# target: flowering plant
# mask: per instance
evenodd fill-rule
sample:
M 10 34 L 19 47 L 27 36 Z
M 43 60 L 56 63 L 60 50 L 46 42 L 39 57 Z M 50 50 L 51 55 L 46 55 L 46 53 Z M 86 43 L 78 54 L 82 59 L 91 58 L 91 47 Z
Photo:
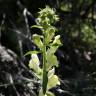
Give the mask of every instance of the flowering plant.
M 55 67 L 58 67 L 58 62 L 56 56 L 54 54 L 59 46 L 61 45 L 60 39 L 60 35 L 55 36 L 56 29 L 52 24 L 59 20 L 58 16 L 54 13 L 56 12 L 48 6 L 47 5 L 45 9 L 41 9 L 41 12 L 40 10 L 39 15 L 37 19 L 36 20 L 37 25 L 33 25 L 32 28 L 34 27 L 39 28 L 40 28 L 42 32 L 42 36 L 37 34 L 33 34 L 33 41 L 37 46 L 40 50 L 41 51 L 31 51 L 31 58 L 29 62 L 29 66 L 32 70 L 33 68 L 34 73 L 39 79 L 41 82 L 41 88 L 39 92 L 39 96 L 53 96 L 55 95 L 51 92 L 49 90 L 57 85 L 60 85 L 60 82 L 57 75 L 55 75 Z M 39 59 L 37 55 L 39 53 L 41 53 L 43 58 L 43 65 L 44 66 L 40 67 L 40 63 Z

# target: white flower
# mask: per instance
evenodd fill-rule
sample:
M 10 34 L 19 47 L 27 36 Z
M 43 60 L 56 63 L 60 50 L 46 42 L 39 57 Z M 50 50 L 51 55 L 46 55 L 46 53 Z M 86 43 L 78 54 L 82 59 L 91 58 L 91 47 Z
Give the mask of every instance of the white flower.
M 31 60 L 29 62 L 29 67 L 35 71 L 36 72 L 38 72 L 40 68 L 39 66 L 40 64 L 39 58 L 38 58 L 37 54 L 32 54 L 31 56 Z

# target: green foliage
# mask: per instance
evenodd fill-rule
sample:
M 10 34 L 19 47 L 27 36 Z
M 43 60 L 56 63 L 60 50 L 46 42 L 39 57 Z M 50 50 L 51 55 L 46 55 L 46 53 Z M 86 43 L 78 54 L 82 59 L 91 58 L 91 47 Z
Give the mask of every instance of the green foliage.
M 62 2 L 60 7 L 62 11 L 71 11 L 72 5 L 72 4 L 67 2 L 66 4 L 66 2 Z
M 91 26 L 87 24 L 82 24 L 81 30 L 82 34 L 82 40 L 85 42 L 93 49 L 96 48 L 96 34 L 92 26 Z M 94 48 L 92 48 L 92 47 L 93 47 Z
M 55 36 L 55 34 L 56 28 L 50 24 L 56 23 L 54 22 L 58 21 L 58 17 L 59 16 L 55 15 L 55 11 L 48 6 L 47 5 L 45 9 L 41 9 L 41 12 L 40 10 L 39 15 L 36 21 L 37 21 L 37 25 L 32 26 L 33 29 L 33 27 L 40 28 L 41 30 L 43 35 L 42 36 L 35 34 L 33 34 L 33 41 L 37 46 L 40 50 L 42 54 L 43 58 L 43 65 L 42 69 L 40 66 L 40 62 L 39 59 L 37 55 L 40 52 L 38 51 L 33 51 L 26 53 L 27 55 L 31 53 L 31 58 L 29 62 L 29 67 L 33 70 L 36 75 L 41 81 L 42 82 L 41 84 L 41 88 L 39 92 L 39 96 L 54 96 L 54 94 L 48 90 L 50 89 L 56 86 L 56 85 L 60 85 L 60 82 L 57 75 L 53 75 L 55 74 L 55 70 L 54 66 L 58 67 L 58 62 L 56 56 L 54 54 L 59 46 L 61 45 L 60 39 L 60 35 Z

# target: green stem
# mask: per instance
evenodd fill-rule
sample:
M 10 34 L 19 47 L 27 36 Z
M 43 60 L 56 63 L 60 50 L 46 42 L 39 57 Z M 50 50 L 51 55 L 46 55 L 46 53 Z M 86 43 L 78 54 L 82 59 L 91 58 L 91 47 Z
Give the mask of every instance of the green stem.
M 43 94 L 45 95 L 47 87 L 48 77 L 47 77 L 46 64 L 46 44 L 45 37 L 46 39 L 46 34 L 44 34 L 43 45 L 44 43 L 43 48 L 43 80 L 42 84 Z

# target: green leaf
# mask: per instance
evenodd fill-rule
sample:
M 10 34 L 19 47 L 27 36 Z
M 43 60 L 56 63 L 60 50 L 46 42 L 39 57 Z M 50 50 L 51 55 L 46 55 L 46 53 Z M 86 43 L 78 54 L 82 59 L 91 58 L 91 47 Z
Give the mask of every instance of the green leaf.
M 42 50 L 43 44 L 41 40 L 42 37 L 40 35 L 34 34 L 33 36 L 33 40 L 36 45 Z
M 47 55 L 50 54 L 54 54 L 56 51 L 58 47 L 59 46 L 55 46 L 51 45 L 49 49 L 47 51 Z
M 53 75 L 50 77 L 48 77 L 48 81 L 47 90 L 51 89 L 52 88 L 57 86 L 55 85 L 60 85 L 60 82 L 57 75 Z
M 33 26 L 30 27 L 33 28 L 37 28 L 42 29 L 42 26 L 37 25 L 33 25 Z
M 23 56 L 25 56 L 35 54 L 41 53 L 38 51 L 30 51 L 28 52 Z

